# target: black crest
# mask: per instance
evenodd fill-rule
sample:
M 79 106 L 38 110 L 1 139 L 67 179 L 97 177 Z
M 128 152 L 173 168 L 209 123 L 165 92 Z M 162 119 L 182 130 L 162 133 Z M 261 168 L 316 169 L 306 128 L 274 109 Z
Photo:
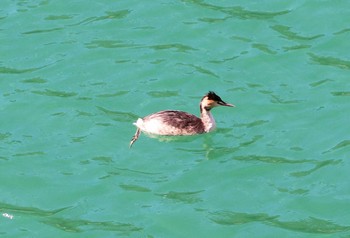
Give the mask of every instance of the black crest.
M 207 96 L 209 100 L 220 101 L 222 101 L 222 99 L 216 94 L 212 91 L 209 91 L 206 96 Z

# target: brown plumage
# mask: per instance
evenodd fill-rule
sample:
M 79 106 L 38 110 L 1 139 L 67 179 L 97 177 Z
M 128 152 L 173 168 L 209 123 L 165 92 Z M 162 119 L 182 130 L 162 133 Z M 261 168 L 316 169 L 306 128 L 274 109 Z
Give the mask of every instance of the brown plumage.
M 162 123 L 169 126 L 174 127 L 174 130 L 170 131 L 167 130 L 167 132 L 160 135 L 178 135 L 176 134 L 187 135 L 200 134 L 205 132 L 205 130 L 201 119 L 192 114 L 187 113 L 185 112 L 173 110 L 164 110 L 166 111 L 161 111 L 154 114 L 152 114 L 143 118 L 143 121 L 153 120 L 154 119 L 158 119 Z
M 177 135 L 190 135 L 206 133 L 212 131 L 215 127 L 215 121 L 210 111 L 213 108 L 217 106 L 226 106 L 233 107 L 234 105 L 225 102 L 217 95 L 213 92 L 209 91 L 202 99 L 200 103 L 200 107 L 201 117 L 199 118 L 192 114 L 187 113 L 182 111 L 168 110 L 158 112 L 147 116 L 143 118 L 139 118 L 135 124 L 138 128 L 130 143 L 130 147 L 138 138 L 141 132 L 142 131 L 146 133 L 158 135 L 168 135 L 172 136 Z

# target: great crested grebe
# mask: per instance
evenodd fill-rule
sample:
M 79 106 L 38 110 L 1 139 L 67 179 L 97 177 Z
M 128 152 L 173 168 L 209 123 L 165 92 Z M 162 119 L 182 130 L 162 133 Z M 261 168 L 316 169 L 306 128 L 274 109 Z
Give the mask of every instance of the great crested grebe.
M 225 106 L 234 107 L 234 104 L 229 104 L 225 102 L 217 95 L 213 92 L 209 91 L 202 99 L 200 103 L 200 109 L 201 117 L 199 118 L 196 116 L 182 111 L 170 110 L 161 111 L 147 116 L 143 118 L 139 118 L 136 123 L 133 123 L 137 128 L 136 132 L 132 139 L 131 139 L 129 147 L 131 147 L 138 138 L 141 132 L 141 131 L 149 134 L 158 135 L 168 136 L 185 135 L 192 135 L 206 133 L 211 131 L 215 129 L 215 121 L 210 111 L 213 108 L 217 106 Z

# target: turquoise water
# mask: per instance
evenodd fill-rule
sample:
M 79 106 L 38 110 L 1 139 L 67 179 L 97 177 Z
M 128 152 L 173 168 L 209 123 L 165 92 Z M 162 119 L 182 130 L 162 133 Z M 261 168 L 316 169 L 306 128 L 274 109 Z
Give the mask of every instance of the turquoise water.
M 346 1 L 211 1 L 207 0 L 161 1 L 11 1 L 0 2 L 0 35 L 1 39 L 0 74 L 0 213 L 0 234 L 6 237 L 301 237 L 350 237 L 350 199 L 349 173 L 350 138 L 349 109 L 350 89 L 349 72 L 350 3 Z M 127 146 L 136 129 L 132 124 L 137 118 L 164 109 L 177 109 L 199 114 L 198 101 L 209 90 L 214 90 L 225 101 L 235 104 L 236 108 L 218 108 L 213 111 L 219 129 L 210 134 L 164 141 L 142 135 L 131 150 Z

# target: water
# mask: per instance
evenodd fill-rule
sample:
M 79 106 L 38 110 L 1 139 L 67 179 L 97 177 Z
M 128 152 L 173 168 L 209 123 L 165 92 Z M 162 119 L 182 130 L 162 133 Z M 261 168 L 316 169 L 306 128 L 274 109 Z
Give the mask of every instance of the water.
M 350 233 L 349 201 L 350 191 L 348 181 L 350 143 L 349 104 L 350 88 L 349 75 L 350 63 L 348 46 L 350 6 L 348 1 L 272 1 L 263 3 L 251 1 L 186 1 L 78 1 L 2 1 L 0 11 L 1 28 L 0 87 L 0 179 L 1 183 L 0 206 L 0 234 L 9 237 L 279 237 L 348 237 Z M 137 118 L 162 109 L 176 109 L 198 114 L 198 101 L 209 90 L 213 90 L 227 102 L 235 104 L 237 108 L 218 108 L 213 111 L 219 128 L 212 134 L 183 138 L 173 141 L 162 141 L 142 135 L 131 150 L 127 146 L 136 129 L 132 124 Z

